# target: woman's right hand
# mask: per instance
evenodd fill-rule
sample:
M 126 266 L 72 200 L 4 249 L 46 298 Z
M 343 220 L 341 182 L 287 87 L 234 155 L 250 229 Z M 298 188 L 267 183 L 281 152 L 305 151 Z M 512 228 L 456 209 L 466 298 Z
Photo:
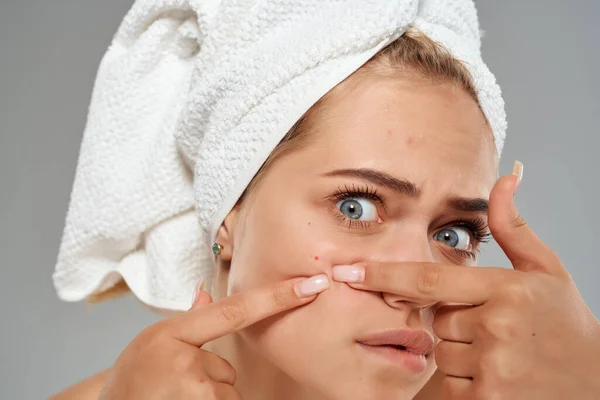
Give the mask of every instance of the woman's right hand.
M 200 291 L 196 294 L 194 303 L 189 311 L 159 322 L 146 328 L 126 347 L 110 370 L 99 400 L 142 399 L 167 399 L 236 400 L 242 398 L 234 388 L 236 373 L 231 364 L 222 358 L 201 348 L 206 343 L 246 327 L 261 320 L 284 311 L 309 303 L 315 299 L 317 293 L 327 289 L 329 283 L 325 274 L 306 279 L 296 279 L 280 282 L 271 287 L 263 288 L 232 296 L 213 303 L 208 293 Z

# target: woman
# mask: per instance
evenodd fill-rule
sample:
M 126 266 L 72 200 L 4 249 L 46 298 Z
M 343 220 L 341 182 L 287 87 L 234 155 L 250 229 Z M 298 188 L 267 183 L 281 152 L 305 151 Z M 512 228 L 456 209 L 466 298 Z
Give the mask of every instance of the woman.
M 600 350 L 600 325 L 578 294 L 564 266 L 519 218 L 512 200 L 522 177 L 522 166 L 516 162 L 514 174 L 496 179 L 505 126 L 500 92 L 481 61 L 475 11 L 472 2 L 358 2 L 344 5 L 323 2 L 292 4 L 234 2 L 207 4 L 139 1 L 130 12 L 103 63 L 92 104 L 104 104 L 111 112 L 99 112 L 92 106 L 56 276 L 57 285 L 63 298 L 99 297 L 126 285 L 146 304 L 159 309 L 183 309 L 178 296 L 187 295 L 185 261 L 201 272 L 209 293 L 196 288 L 192 308 L 149 327 L 131 342 L 110 370 L 55 397 L 70 398 L 329 399 L 437 399 L 442 388 L 447 398 L 594 398 L 600 391 L 595 378 Z M 479 246 L 488 238 L 487 226 L 516 269 L 475 268 Z M 196 216 L 189 210 L 189 166 L 194 167 L 194 203 L 202 229 L 198 240 Z M 157 100 L 164 115 L 136 114 L 137 101 L 153 110 Z M 292 48 L 285 36 L 300 26 L 306 29 Z M 170 68 L 175 85 L 152 73 Z M 182 91 L 189 97 L 185 102 L 162 100 Z M 208 260 L 207 239 L 215 258 Z M 153 128 L 162 135 L 147 139 Z M 437 367 L 439 375 L 426 387 Z

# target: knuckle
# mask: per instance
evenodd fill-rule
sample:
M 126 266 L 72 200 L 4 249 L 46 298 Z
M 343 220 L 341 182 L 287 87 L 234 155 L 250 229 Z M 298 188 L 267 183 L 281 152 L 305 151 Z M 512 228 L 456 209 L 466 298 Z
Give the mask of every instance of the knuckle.
M 528 225 L 527 224 L 523 217 L 518 213 L 517 212 L 516 216 L 512 217 L 510 221 L 510 225 L 514 228 L 520 228 L 526 225 Z
M 483 336 L 501 341 L 508 341 L 513 339 L 518 336 L 519 330 L 516 320 L 505 312 L 498 312 L 494 313 L 491 313 L 482 318 L 480 326 Z
M 494 375 L 482 375 L 479 379 L 475 380 L 475 384 L 473 388 L 473 392 L 476 399 L 487 400 L 506 400 L 505 394 L 502 386 Z
M 246 310 L 246 306 L 243 300 L 237 300 L 228 303 L 224 305 L 221 309 L 221 313 L 224 319 L 228 322 L 235 327 L 242 326 L 245 322 L 247 313 Z
M 213 357 L 213 361 L 211 363 L 213 369 L 211 369 L 221 377 L 223 383 L 234 385 L 236 381 L 237 374 L 235 369 L 229 361 L 212 353 L 208 353 L 209 357 Z
M 505 400 L 514 397 L 508 396 L 507 389 L 507 383 L 502 381 L 498 379 L 497 375 L 485 375 L 476 381 L 477 382 L 474 388 L 474 392 L 477 399 L 494 400 Z
M 417 274 L 416 285 L 416 289 L 419 294 L 424 295 L 429 295 L 433 294 L 438 290 L 440 283 L 440 273 L 439 269 L 432 265 L 425 265 L 420 267 Z
M 166 336 L 165 332 L 166 326 L 165 322 L 160 322 L 149 326 L 143 329 L 134 340 L 132 343 L 139 350 L 155 349 L 156 347 L 160 347 L 164 345 Z
M 157 337 L 163 329 L 164 327 L 164 323 L 160 322 L 146 327 L 139 333 L 137 337 L 140 341 L 144 341 L 145 342 L 150 341 Z
M 185 384 L 186 392 L 191 396 L 195 398 L 207 399 L 208 400 L 217 399 L 216 392 L 214 387 L 210 381 L 206 376 L 200 375 L 196 376 L 188 375 L 188 379 L 185 380 Z
M 223 368 L 226 373 L 227 374 L 229 379 L 232 383 L 233 385 L 237 380 L 237 373 L 235 369 L 230 362 L 222 358 L 223 362 Z
M 515 304 L 522 305 L 525 303 L 533 302 L 534 298 L 533 294 L 525 280 L 525 279 L 517 274 L 503 284 L 500 289 L 503 299 L 511 304 Z
M 195 366 L 199 363 L 199 358 L 197 352 L 191 351 L 181 351 L 172 357 L 172 366 L 173 370 L 176 374 L 181 375 L 191 374 L 195 376 L 194 372 L 198 369 Z M 195 379 L 202 379 L 202 377 L 198 377 L 200 378 Z
M 488 390 L 496 390 L 514 381 L 521 375 L 519 369 L 512 359 L 512 355 L 506 351 L 498 350 L 488 352 L 481 357 L 479 368 L 480 376 L 486 377 L 485 380 L 485 385 Z
M 493 355 L 489 353 L 485 353 L 481 355 L 477 368 L 478 367 L 479 376 L 487 377 L 488 378 L 494 375 L 496 370 L 496 360 Z

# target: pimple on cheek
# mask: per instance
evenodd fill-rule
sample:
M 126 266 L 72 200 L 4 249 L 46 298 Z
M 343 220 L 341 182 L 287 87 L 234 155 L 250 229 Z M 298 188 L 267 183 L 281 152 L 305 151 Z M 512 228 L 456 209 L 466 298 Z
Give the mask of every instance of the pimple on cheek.
M 388 136 L 392 135 L 392 130 L 390 129 L 389 128 L 386 132 L 386 133 Z

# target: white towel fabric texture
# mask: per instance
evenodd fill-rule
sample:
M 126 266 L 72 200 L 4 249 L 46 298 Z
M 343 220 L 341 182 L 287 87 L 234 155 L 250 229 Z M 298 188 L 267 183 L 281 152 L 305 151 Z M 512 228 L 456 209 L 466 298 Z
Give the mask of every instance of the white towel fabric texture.
M 211 246 L 219 226 L 272 150 L 300 117 L 321 97 L 412 26 L 446 47 L 457 58 L 464 61 L 474 79 L 480 103 L 494 133 L 497 150 L 501 153 L 506 129 L 504 103 L 494 77 L 482 60 L 480 50 L 480 31 L 474 2 L 467 0 L 137 0 L 125 18 L 100 64 L 94 87 L 61 246 L 53 279 L 60 298 L 74 302 L 110 288 L 122 278 L 141 301 L 159 309 L 188 310 L 194 286 L 201 278 L 210 286 L 215 267 Z

